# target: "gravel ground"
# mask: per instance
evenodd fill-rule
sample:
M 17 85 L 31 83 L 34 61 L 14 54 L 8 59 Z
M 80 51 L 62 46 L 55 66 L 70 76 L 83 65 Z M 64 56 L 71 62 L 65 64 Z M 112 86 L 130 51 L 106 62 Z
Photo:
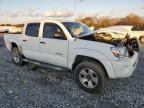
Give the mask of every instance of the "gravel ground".
M 3 38 L 3 34 L 0 33 L 0 46 L 3 46 L 4 44 Z
M 59 108 L 144 108 L 144 67 L 143 69 L 144 63 L 144 50 L 141 48 L 138 65 L 133 75 L 129 78 L 113 80 L 107 80 L 105 88 L 103 94 L 89 94 L 82 91 L 73 80 L 73 74 L 69 72 L 58 72 L 46 69 L 38 68 L 33 68 L 36 67 L 29 64 L 28 64 L 22 67 L 18 67 L 13 64 L 10 58 L 10 54 L 4 46 L 0 45 L 0 107 L 3 108 Z

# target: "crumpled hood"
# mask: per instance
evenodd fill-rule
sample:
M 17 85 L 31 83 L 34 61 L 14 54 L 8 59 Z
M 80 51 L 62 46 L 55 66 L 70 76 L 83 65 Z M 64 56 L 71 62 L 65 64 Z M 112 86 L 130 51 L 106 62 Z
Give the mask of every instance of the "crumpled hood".
M 99 35 L 98 37 L 96 33 L 98 32 L 94 31 L 90 33 L 87 33 L 78 37 L 80 39 L 87 40 L 100 42 L 110 44 L 116 46 L 119 44 L 120 40 L 119 39 L 115 40 L 111 40 L 110 38 L 110 40 L 105 38 L 100 38 Z
M 113 38 L 108 36 L 108 37 L 104 35 L 100 36 L 97 35 L 96 32 L 93 32 L 85 34 L 78 38 L 81 39 L 90 41 L 94 41 L 104 43 L 113 45 L 119 47 L 120 46 L 124 46 L 130 49 L 132 49 L 136 51 L 139 51 L 139 46 L 138 42 L 136 38 L 128 38 L 130 37 L 126 35 L 125 38 Z

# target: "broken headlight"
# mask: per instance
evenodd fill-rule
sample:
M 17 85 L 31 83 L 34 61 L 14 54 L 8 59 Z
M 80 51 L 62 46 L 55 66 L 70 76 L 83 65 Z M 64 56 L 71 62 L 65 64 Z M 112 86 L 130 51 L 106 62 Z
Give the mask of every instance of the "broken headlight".
M 111 50 L 114 56 L 120 58 L 124 58 L 129 56 L 129 55 L 128 51 L 126 47 L 111 47 Z

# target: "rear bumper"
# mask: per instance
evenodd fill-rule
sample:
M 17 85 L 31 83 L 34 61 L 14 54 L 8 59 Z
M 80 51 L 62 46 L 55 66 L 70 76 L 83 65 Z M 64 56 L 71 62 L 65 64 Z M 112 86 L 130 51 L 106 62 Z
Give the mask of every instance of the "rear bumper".
M 133 57 L 119 60 L 117 61 L 113 61 L 111 62 L 113 66 L 115 72 L 116 78 L 123 78 L 131 76 L 135 69 L 137 65 L 138 59 L 138 53 L 136 52 L 135 51 Z

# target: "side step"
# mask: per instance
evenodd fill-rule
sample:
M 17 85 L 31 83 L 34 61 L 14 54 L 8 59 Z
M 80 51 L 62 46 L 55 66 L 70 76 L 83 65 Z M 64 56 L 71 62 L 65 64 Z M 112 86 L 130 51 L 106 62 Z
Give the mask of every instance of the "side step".
M 54 70 L 66 72 L 67 71 L 69 71 L 69 69 L 67 68 L 54 65 L 42 62 L 34 60 L 28 59 L 23 59 L 23 61 L 34 64 L 40 66 Z

